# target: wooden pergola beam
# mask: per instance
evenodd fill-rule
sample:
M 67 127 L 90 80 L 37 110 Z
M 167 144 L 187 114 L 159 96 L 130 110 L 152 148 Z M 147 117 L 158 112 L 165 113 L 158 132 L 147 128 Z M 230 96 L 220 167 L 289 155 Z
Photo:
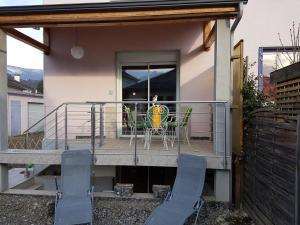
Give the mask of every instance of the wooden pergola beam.
M 209 22 L 205 22 L 203 26 L 203 43 L 204 49 L 205 51 L 209 51 L 211 47 L 215 40 L 215 26 L 216 25 L 212 26 L 212 21 L 207 21 Z
M 15 29 L 9 28 L 2 28 L 3 31 L 8 35 L 16 39 L 33 47 L 43 52 L 47 55 L 49 54 L 50 50 L 49 46 L 38 41 L 30 37 Z
M 30 27 L 39 26 L 44 27 L 67 26 L 86 24 L 98 24 L 103 23 L 107 24 L 112 23 L 124 23 L 148 21 L 169 20 L 176 20 L 183 19 L 181 20 L 201 18 L 209 19 L 218 18 L 234 18 L 238 13 L 237 7 L 230 6 L 224 7 L 204 7 L 185 9 L 170 9 L 148 10 L 122 11 L 104 11 L 94 12 L 96 11 L 88 12 L 76 12 L 62 13 L 64 12 L 43 13 L 16 15 L 0 15 L 0 27 Z

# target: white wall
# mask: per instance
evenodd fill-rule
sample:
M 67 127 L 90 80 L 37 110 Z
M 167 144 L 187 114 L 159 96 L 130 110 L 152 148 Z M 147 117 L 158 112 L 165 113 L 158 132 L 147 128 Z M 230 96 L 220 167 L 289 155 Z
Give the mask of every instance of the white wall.
M 249 62 L 258 62 L 258 48 L 261 47 L 276 46 L 280 46 L 280 44 L 277 33 L 279 32 L 281 35 L 285 45 L 291 45 L 290 39 L 290 35 L 289 30 L 292 26 L 294 20 L 296 24 L 300 23 L 300 0 L 249 0 L 248 4 L 244 6 L 244 14 L 242 19 L 235 33 L 235 43 L 237 43 L 240 39 L 244 39 L 245 43 L 245 56 L 249 56 Z M 254 69 L 255 74 L 258 74 L 257 63 Z

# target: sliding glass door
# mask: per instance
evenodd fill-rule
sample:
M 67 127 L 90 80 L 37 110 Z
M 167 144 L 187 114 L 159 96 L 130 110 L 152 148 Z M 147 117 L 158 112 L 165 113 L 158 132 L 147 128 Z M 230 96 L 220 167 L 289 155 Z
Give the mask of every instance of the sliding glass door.
M 122 92 L 122 101 L 152 101 L 154 96 L 158 96 L 157 101 L 175 101 L 177 94 L 177 70 L 176 65 L 164 65 L 146 64 L 148 65 L 128 66 L 121 66 Z M 148 108 L 150 104 L 139 104 L 138 107 L 137 121 L 142 122 Z M 123 114 L 122 125 L 122 135 L 130 134 L 130 124 L 128 124 L 128 119 L 126 114 Z M 171 112 L 175 112 L 176 108 L 175 104 L 166 104 L 170 111 Z M 128 107 L 134 112 L 134 104 L 124 104 Z

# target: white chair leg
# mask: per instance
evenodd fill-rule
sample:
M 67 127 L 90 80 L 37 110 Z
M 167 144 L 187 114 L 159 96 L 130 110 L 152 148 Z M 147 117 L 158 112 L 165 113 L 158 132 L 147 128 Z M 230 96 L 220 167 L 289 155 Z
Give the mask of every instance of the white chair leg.
M 129 146 L 131 147 L 133 138 L 134 136 L 134 130 L 131 126 L 131 134 Z
M 146 149 L 148 144 L 148 140 L 149 134 L 148 133 L 148 129 L 146 129 L 144 135 L 144 149 Z
M 147 149 L 149 150 L 150 149 L 151 137 L 151 130 L 150 129 L 146 129 L 145 134 L 145 138 L 144 149 L 148 148 Z
M 152 131 L 153 130 L 149 129 L 149 136 L 147 149 L 150 150 L 151 141 L 152 137 Z
M 188 131 L 188 127 L 185 127 L 185 137 L 188 144 L 190 147 L 189 135 Z
M 176 133 L 175 129 L 172 129 L 171 132 L 171 147 L 174 148 L 174 146 L 176 135 L 175 137 Z
M 164 130 L 163 133 L 163 137 L 164 147 L 167 151 L 168 150 L 168 146 L 167 139 L 168 141 L 167 136 L 167 130 Z

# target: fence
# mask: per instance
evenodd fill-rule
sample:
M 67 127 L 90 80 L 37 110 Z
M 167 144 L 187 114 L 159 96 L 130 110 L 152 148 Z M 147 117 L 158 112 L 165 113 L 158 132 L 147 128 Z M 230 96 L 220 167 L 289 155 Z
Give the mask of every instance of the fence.
M 299 206 L 299 152 L 300 148 L 299 137 L 300 132 L 299 115 L 297 127 L 297 121 L 289 121 L 284 118 L 279 116 L 272 110 L 258 110 L 252 114 L 249 126 L 245 135 L 245 162 L 244 167 L 242 205 L 247 212 L 253 217 L 257 224 L 292 225 L 298 225 Z

